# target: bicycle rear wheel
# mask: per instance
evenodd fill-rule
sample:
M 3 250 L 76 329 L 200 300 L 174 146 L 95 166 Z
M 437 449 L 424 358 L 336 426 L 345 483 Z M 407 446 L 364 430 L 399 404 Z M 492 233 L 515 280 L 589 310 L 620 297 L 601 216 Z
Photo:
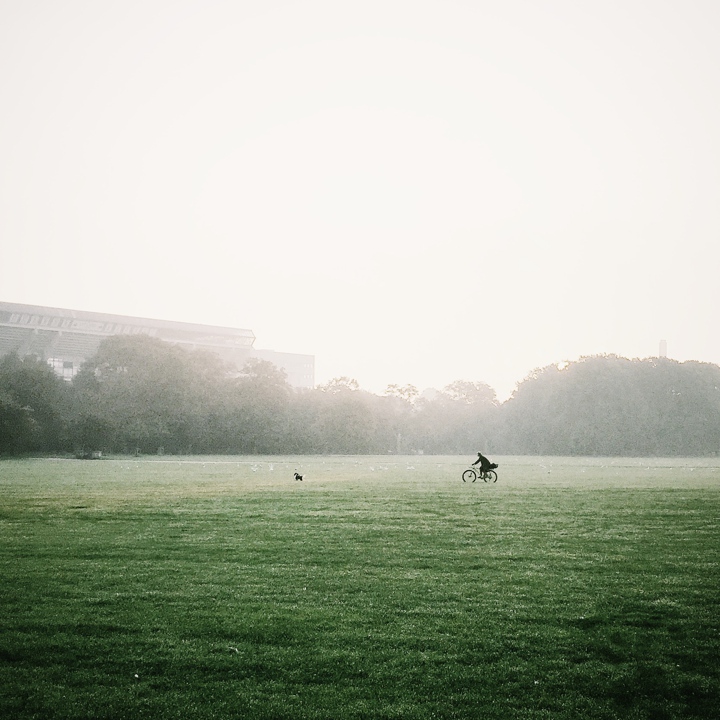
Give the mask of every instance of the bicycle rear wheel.
M 486 483 L 490 482 L 494 483 L 497 482 L 497 477 L 498 479 L 497 473 L 493 470 L 489 470 L 484 474 L 484 478 L 483 478 Z
M 475 482 L 477 478 L 475 471 L 471 469 L 468 469 L 463 472 L 462 479 L 464 483 L 470 481 Z

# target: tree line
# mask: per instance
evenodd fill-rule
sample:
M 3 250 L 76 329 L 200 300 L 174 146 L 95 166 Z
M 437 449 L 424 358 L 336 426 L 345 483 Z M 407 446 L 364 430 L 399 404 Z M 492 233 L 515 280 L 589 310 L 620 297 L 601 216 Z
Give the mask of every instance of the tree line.
M 615 356 L 594 356 L 534 370 L 521 382 L 509 399 L 500 404 L 493 389 L 484 382 L 457 381 L 438 392 L 421 395 L 413 385 L 390 385 L 382 396 L 366 392 L 353 380 L 343 376 L 311 390 L 293 390 L 282 371 L 266 361 L 251 360 L 240 374 L 211 353 L 187 350 L 143 335 L 109 337 L 70 383 L 58 378 L 44 362 L 32 357 L 5 356 L 0 362 L 0 454 L 7 456 L 35 453 L 72 453 L 80 456 L 95 449 L 110 453 L 227 454 L 474 454 L 479 450 L 491 454 L 645 456 L 696 456 L 720 453 L 720 366 L 698 362 L 679 362 L 663 358 L 632 360 Z

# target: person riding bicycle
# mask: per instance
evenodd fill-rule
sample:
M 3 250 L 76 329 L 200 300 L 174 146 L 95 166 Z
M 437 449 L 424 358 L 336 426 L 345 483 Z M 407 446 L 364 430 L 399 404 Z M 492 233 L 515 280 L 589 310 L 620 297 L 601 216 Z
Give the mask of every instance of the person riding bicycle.
M 484 473 L 498 466 L 492 463 L 484 456 L 478 451 L 478 458 L 472 465 L 472 466 L 480 464 L 480 470 Z

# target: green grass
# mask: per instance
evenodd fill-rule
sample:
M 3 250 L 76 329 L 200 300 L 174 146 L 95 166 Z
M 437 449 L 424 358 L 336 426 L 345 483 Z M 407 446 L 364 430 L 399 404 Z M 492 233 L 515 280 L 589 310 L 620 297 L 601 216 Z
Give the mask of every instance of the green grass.
M 465 484 L 459 479 L 467 459 L 442 457 L 364 458 L 190 458 L 3 461 L 0 472 L 0 718 L 54 718 L 250 718 L 254 719 L 513 718 L 716 718 L 720 716 L 720 460 L 642 460 L 501 458 L 497 485 Z M 306 475 L 302 483 L 292 480 L 295 467 Z

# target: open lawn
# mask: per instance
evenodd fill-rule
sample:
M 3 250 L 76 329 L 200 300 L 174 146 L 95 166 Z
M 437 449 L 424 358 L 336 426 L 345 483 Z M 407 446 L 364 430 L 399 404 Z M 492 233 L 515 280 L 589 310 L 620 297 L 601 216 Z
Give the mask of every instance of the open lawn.
M 647 719 L 720 717 L 720 459 L 667 460 L 492 457 L 500 463 L 498 484 L 461 482 L 468 458 L 432 457 L 162 458 L 0 461 L 0 718 L 300 719 L 559 718 Z M 292 479 L 296 467 L 305 481 Z

